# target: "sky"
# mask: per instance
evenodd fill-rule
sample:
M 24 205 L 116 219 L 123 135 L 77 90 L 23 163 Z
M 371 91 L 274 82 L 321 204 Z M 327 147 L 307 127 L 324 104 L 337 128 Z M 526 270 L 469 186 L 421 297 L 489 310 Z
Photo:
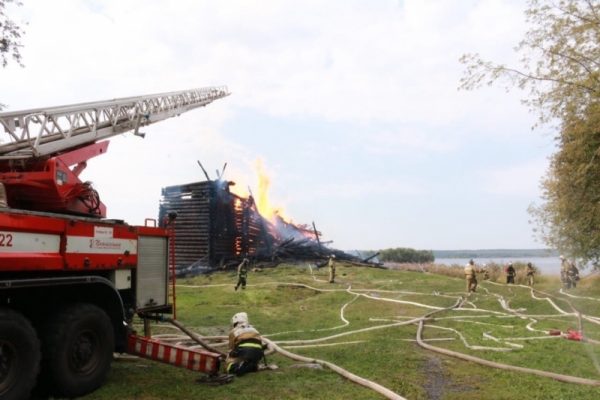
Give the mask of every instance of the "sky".
M 314 223 L 333 247 L 344 250 L 407 247 L 423 249 L 545 248 L 536 236 L 526 208 L 541 201 L 539 184 L 555 148 L 553 127 L 544 126 L 533 129 L 537 116 L 520 103 L 526 94 L 501 84 L 472 91 L 457 90 L 465 68 L 458 60 L 463 53 L 479 53 L 486 59 L 517 66 L 519 57 L 513 50 L 526 31 L 523 0 L 307 0 L 215 1 L 193 0 L 22 0 L 22 7 L 10 6 L 8 12 L 14 21 L 26 23 L 21 52 L 25 67 L 12 64 L 0 71 L 0 102 L 10 111 L 213 86 L 227 85 L 231 95 L 208 106 L 144 128 L 145 140 L 128 133 L 112 138 L 107 154 L 90 160 L 81 178 L 93 182 L 108 210 L 108 217 L 143 225 L 145 218 L 157 218 L 162 187 L 205 180 L 196 160 L 201 161 L 213 179 L 226 162 L 225 176 L 242 192 L 257 186 L 256 164 L 259 159 L 270 178 L 269 198 L 293 223 Z

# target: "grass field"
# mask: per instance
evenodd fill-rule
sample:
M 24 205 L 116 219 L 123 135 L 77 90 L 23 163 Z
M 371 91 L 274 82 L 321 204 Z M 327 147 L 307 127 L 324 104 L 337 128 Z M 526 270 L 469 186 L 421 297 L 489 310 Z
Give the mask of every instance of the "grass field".
M 375 382 L 409 399 L 598 399 L 600 388 L 559 382 L 548 378 L 491 368 L 422 349 L 414 341 L 417 328 L 414 324 L 357 332 L 363 328 L 387 325 L 452 305 L 464 294 L 465 279 L 421 272 L 338 266 L 336 284 L 326 283 L 326 269 L 312 271 L 307 265 L 278 267 L 249 273 L 247 290 L 234 292 L 235 276 L 234 272 L 220 272 L 207 276 L 178 280 L 177 318 L 200 335 L 227 335 L 232 314 L 246 310 L 252 324 L 264 335 L 294 353 L 332 362 L 357 375 Z M 600 380 L 600 345 L 549 336 L 546 331 L 556 329 L 563 331 L 579 326 L 572 308 L 588 316 L 600 317 L 600 279 L 593 277 L 584 278 L 577 289 L 569 290 L 570 296 L 559 293 L 559 280 L 541 277 L 536 285 L 535 299 L 528 288 L 481 281 L 477 293 L 472 294 L 460 309 L 440 312 L 426 322 L 423 336 L 429 344 L 497 362 L 586 378 Z M 269 363 L 275 363 L 280 368 L 248 375 L 221 386 L 209 386 L 197 382 L 199 375 L 186 370 L 139 359 L 116 360 L 105 386 L 84 398 L 90 400 L 137 399 L 380 399 L 381 395 L 349 381 L 325 368 L 314 368 L 273 353 L 268 358 Z M 582 323 L 586 337 L 600 342 L 600 325 L 593 319 Z M 288 342 L 324 338 L 324 340 L 300 347 Z M 168 331 L 157 325 L 155 332 Z M 563 316 L 556 307 L 569 313 Z M 545 297 L 553 299 L 554 307 Z M 342 333 L 348 334 L 327 339 Z

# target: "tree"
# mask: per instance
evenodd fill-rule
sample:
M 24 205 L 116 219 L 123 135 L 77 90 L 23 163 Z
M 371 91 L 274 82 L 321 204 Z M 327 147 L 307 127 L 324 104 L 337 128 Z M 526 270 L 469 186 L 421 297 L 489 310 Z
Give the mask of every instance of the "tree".
M 0 0 L 0 61 L 3 67 L 7 67 L 10 56 L 18 64 L 22 66 L 22 58 L 20 52 L 21 45 L 20 42 L 23 32 L 23 28 L 10 19 L 6 14 L 6 8 L 9 3 L 14 3 L 16 0 Z M 23 3 L 17 2 L 15 4 L 20 5 Z
M 461 88 L 469 90 L 485 84 L 491 85 L 500 79 L 507 79 L 508 84 L 525 90 L 529 93 L 523 101 L 533 110 L 539 112 L 539 123 L 555 123 L 558 129 L 556 140 L 558 151 L 553 155 L 547 177 L 542 181 L 543 205 L 530 207 L 530 212 L 538 225 L 540 237 L 546 244 L 586 261 L 597 260 L 600 255 L 600 146 L 600 2 L 596 0 L 529 0 L 525 14 L 530 28 L 515 50 L 521 55 L 520 67 L 514 68 L 481 59 L 478 54 L 465 54 L 459 60 L 466 65 L 465 73 L 460 83 Z
M 586 261 L 592 261 L 597 263 L 600 258 L 600 102 L 591 102 L 582 116 L 573 115 L 564 120 L 559 141 L 559 151 L 552 156 L 549 173 L 542 183 L 544 204 L 537 206 L 531 206 L 529 210 L 536 220 L 540 230 L 541 237 L 551 246 Z
M 432 251 L 428 250 L 417 250 L 410 248 L 391 248 L 378 251 L 380 252 L 379 258 L 381 261 L 385 261 L 401 263 L 429 263 L 434 261 L 434 256 Z
M 24 33 L 23 28 L 8 17 L 6 13 L 6 8 L 9 3 L 14 3 L 20 7 L 21 3 L 14 0 L 0 0 L 0 63 L 2 67 L 7 67 L 10 58 L 19 65 L 23 67 L 20 51 L 21 45 L 20 41 L 23 33 Z M 2 110 L 3 106 L 0 102 L 0 110 Z

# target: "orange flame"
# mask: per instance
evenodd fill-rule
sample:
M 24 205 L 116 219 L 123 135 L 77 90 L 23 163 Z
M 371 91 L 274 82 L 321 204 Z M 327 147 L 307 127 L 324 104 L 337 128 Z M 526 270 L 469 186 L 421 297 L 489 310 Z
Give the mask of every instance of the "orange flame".
M 258 191 L 256 194 L 255 201 L 260 214 L 267 219 L 272 220 L 277 216 L 284 218 L 282 209 L 272 205 L 269 199 L 269 190 L 271 181 L 263 164 L 262 159 L 257 159 L 255 163 L 255 169 L 258 180 Z

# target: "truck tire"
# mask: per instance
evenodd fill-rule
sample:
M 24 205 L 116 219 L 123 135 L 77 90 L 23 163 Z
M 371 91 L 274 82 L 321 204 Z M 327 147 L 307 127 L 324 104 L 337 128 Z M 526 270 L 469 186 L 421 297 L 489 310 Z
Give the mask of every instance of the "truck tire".
M 16 311 L 0 307 L 0 398 L 4 400 L 18 400 L 29 399 L 30 393 L 35 384 L 40 366 L 40 343 L 34 329 L 29 321 L 22 315 Z
M 47 323 L 44 330 L 42 370 L 53 393 L 71 398 L 80 396 L 92 392 L 103 384 L 110 369 L 114 347 L 114 332 L 110 319 L 102 309 L 92 304 L 79 303 L 67 306 L 57 313 L 55 317 Z

